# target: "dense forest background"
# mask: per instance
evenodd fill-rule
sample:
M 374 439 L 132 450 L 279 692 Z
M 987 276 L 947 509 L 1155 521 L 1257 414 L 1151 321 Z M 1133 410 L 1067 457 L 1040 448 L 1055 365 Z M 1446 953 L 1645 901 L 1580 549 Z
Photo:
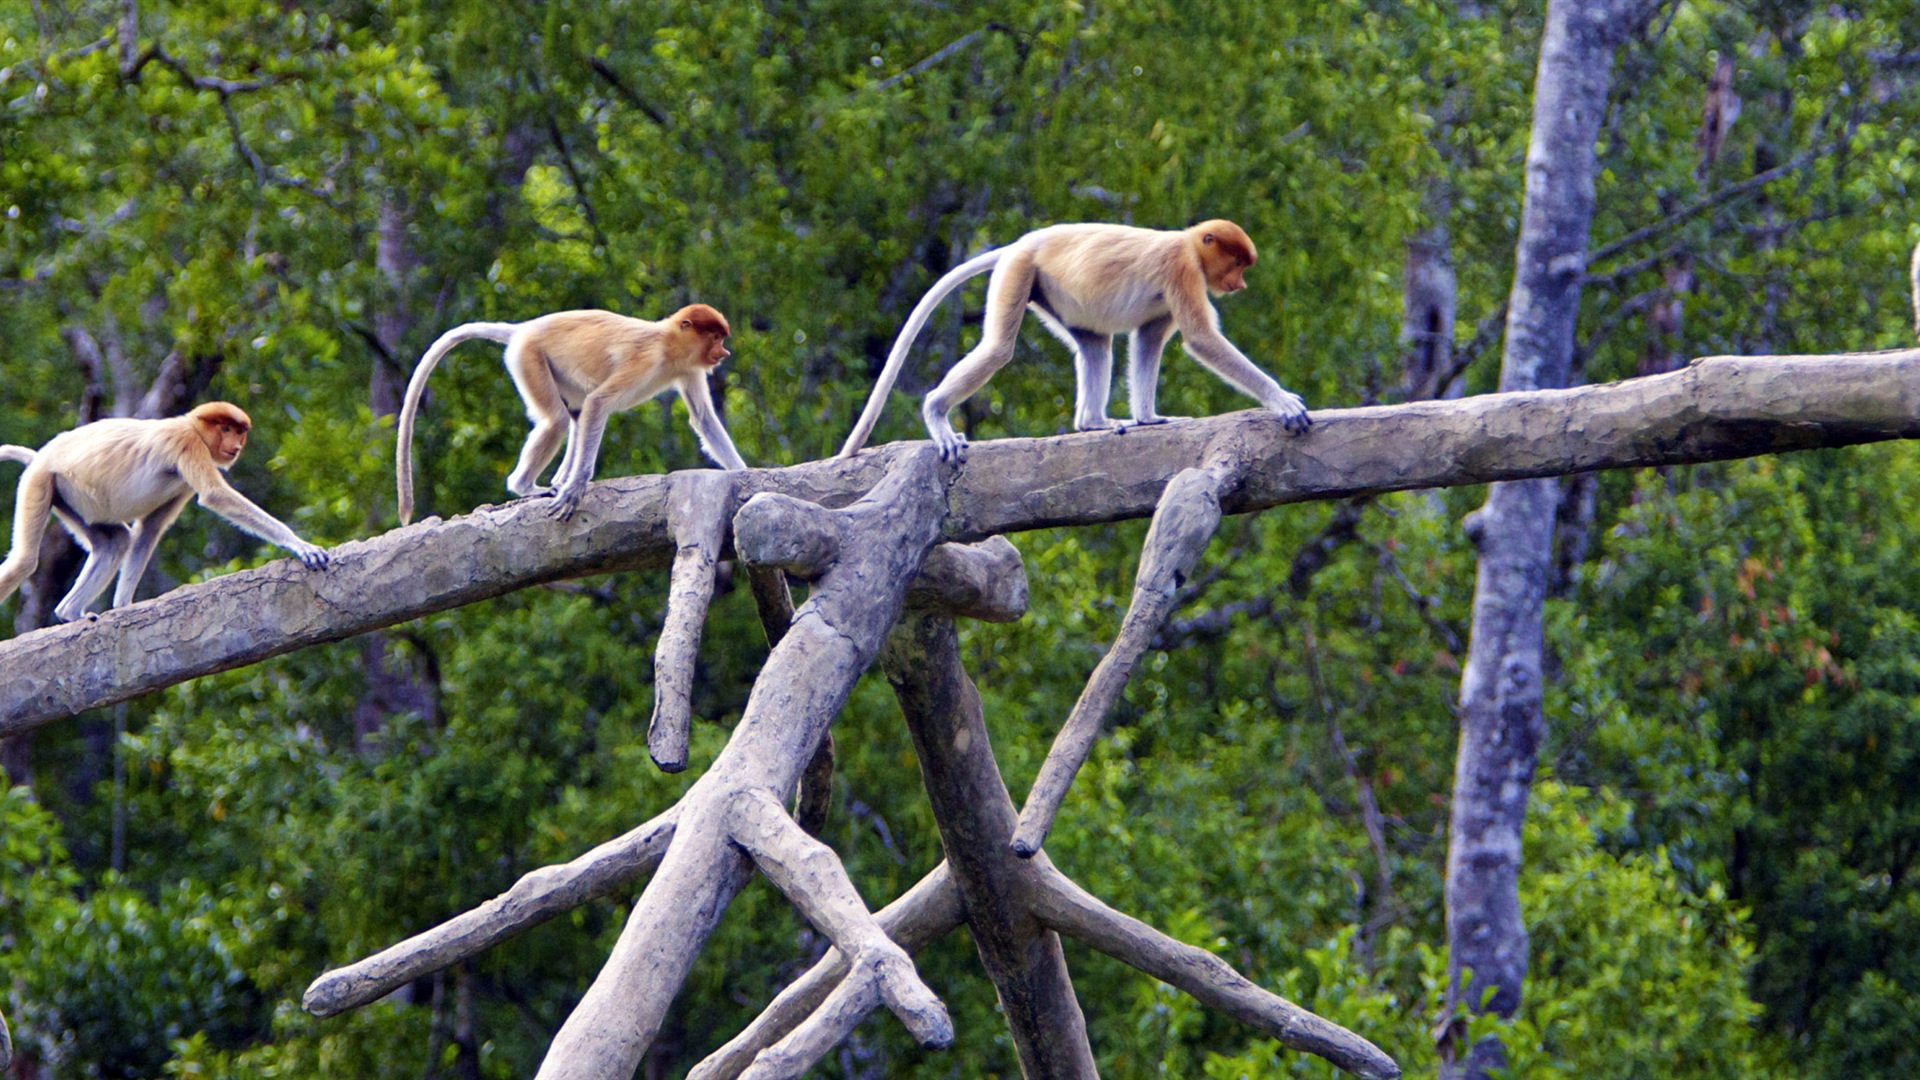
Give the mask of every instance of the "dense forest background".
M 756 467 L 826 456 L 847 432 L 896 327 L 931 280 L 969 254 L 1047 221 L 1109 220 L 1169 228 L 1227 215 L 1260 245 L 1248 291 L 1220 303 L 1228 336 L 1314 408 L 1406 399 L 1432 343 L 1402 333 L 1408 267 L 1440 250 L 1452 264 L 1457 315 L 1439 393 L 1489 390 L 1513 258 L 1541 10 L 1529 3 L 675 2 L 176 4 L 0 0 L 0 441 L 34 444 L 97 416 L 166 414 L 215 396 L 242 404 L 258 426 L 235 483 L 310 540 L 335 545 L 394 525 L 391 417 L 414 359 L 451 324 L 597 306 L 653 318 L 696 298 L 720 306 L 737 329 L 720 399 L 736 443 Z M 296 1004 L 311 977 L 483 901 L 535 866 L 569 858 L 668 805 L 722 745 L 766 648 L 743 582 L 715 601 L 697 682 L 693 768 L 668 777 L 646 760 L 652 648 L 666 606 L 664 571 L 542 587 L 181 687 L 0 744 L 0 991 L 26 1077 L 528 1076 L 620 929 L 623 902 L 598 902 L 368 1009 L 320 1022 Z M 1565 481 L 1548 629 L 1550 731 L 1521 882 L 1534 953 L 1524 1008 L 1501 1032 L 1520 1077 L 1852 1077 L 1920 1074 L 1920 565 L 1920 449 L 1895 445 Z M 1459 520 L 1483 495 L 1466 489 L 1291 508 L 1226 523 L 1069 800 L 1047 851 L 1082 882 L 1431 1074 L 1445 970 L 1442 888 L 1459 682 L 1475 565 Z M 1695 355 L 1883 349 L 1913 340 L 1905 283 L 1920 119 L 1920 9 L 1905 0 L 1839 3 L 1671 3 L 1618 53 L 1576 360 L 1587 382 L 1673 369 Z M 1008 782 L 1022 793 L 1122 611 L 1144 523 L 1019 536 L 1034 594 L 1023 622 L 962 631 Z M 870 677 L 841 717 L 830 842 L 871 904 L 887 902 L 941 857 L 908 738 L 884 681 Z M 1069 948 L 1104 1075 L 1231 1078 L 1328 1074 L 1118 964 Z M 824 944 L 763 881 L 744 892 L 695 970 L 644 1075 L 675 1077 L 735 1031 Z M 492 346 L 467 345 L 442 368 L 420 428 L 422 514 L 497 502 L 526 425 Z M 926 1054 L 888 1017 L 869 1022 L 818 1074 L 851 1077 L 1010 1076 L 1018 1071 L 964 934 L 921 955 L 919 967 L 955 1013 L 956 1046 Z M 1073 407 L 1066 351 L 1030 327 L 1016 361 L 962 412 L 974 439 L 1065 430 Z M 279 555 L 197 508 L 162 543 L 144 595 Z M 696 467 L 702 459 L 675 403 L 615 419 L 600 475 Z M 921 392 L 977 334 L 978 286 L 939 315 L 901 386 Z M 1248 404 L 1172 349 L 1160 407 L 1205 414 Z M 40 625 L 77 564 L 69 544 L 13 606 L 15 630 Z M 897 397 L 877 438 L 919 438 L 916 410 Z

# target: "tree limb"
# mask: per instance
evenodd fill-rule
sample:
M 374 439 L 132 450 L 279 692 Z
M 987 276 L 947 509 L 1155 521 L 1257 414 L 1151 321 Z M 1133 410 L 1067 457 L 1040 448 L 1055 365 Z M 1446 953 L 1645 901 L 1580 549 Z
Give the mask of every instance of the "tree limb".
M 768 803 L 776 807 L 792 793 L 812 751 L 872 660 L 903 605 L 907 586 L 936 542 L 946 510 L 947 470 L 929 446 L 920 446 L 891 458 L 892 468 L 867 496 L 840 512 L 839 534 L 857 537 L 824 572 L 765 663 L 727 747 L 681 800 L 674 839 L 630 915 L 603 969 L 556 1035 L 537 1075 L 542 1080 L 590 1080 L 632 1076 L 699 952 L 731 900 L 747 882 L 751 863 L 739 844 L 752 841 L 740 809 Z M 768 565 L 749 539 L 809 526 L 793 499 L 764 494 L 749 500 L 735 517 L 735 536 L 743 560 Z M 808 898 L 807 914 L 823 919 L 849 904 L 850 883 L 833 904 L 816 903 L 822 893 L 797 883 L 810 875 L 796 870 L 789 895 Z M 867 949 L 859 959 L 895 967 L 905 956 Z M 938 1038 L 938 1023 L 916 1023 L 919 1036 Z M 809 846 L 815 863 L 821 853 L 837 864 L 827 849 Z M 772 848 L 763 843 L 758 853 L 767 867 Z M 839 922 L 842 941 L 853 932 Z
M 821 1006 L 844 978 L 850 966 L 845 956 L 835 948 L 780 993 L 746 1029 L 699 1064 L 688 1075 L 686 1080 L 732 1080 L 743 1072 L 760 1052 L 776 1044 Z M 954 888 L 949 867 L 943 862 L 894 902 L 874 914 L 880 928 L 910 955 L 961 925 L 963 918 L 958 891 Z
M 1096 523 L 1151 515 L 1168 480 L 1218 446 L 1234 446 L 1249 462 L 1244 482 L 1221 496 L 1223 513 L 1247 513 L 1286 503 L 1613 468 L 1691 463 L 1920 436 L 1920 349 L 1877 353 L 1790 357 L 1717 357 L 1666 374 L 1602 385 L 1319 412 L 1311 435 L 1288 437 L 1269 413 L 1250 411 L 1141 429 L 981 442 L 950 488 L 943 539 L 965 541 L 1042 527 Z M 444 522 L 434 519 L 336 549 L 332 569 L 309 573 L 290 559 L 201 583 L 76 624 L 40 630 L 0 644 L 0 737 L 175 683 L 550 581 L 665 564 L 674 550 L 666 527 L 666 476 L 634 476 L 593 484 L 574 519 L 556 522 L 538 502 L 487 508 Z M 741 493 L 777 492 L 830 506 L 844 505 L 876 482 L 890 463 L 925 443 L 901 443 L 838 459 L 742 474 Z
M 1229 469 L 1190 468 L 1171 479 L 1145 538 L 1132 599 L 1112 645 L 1097 665 L 1041 766 L 1011 839 L 1012 850 L 1022 858 L 1031 858 L 1041 847 L 1067 791 L 1097 737 L 1106 716 L 1126 686 L 1133 669 L 1171 614 L 1178 590 L 1209 543 L 1221 519 L 1219 492 L 1235 478 Z
M 1399 1066 L 1366 1040 L 1257 986 L 1212 953 L 1177 940 L 1132 917 L 1107 906 L 1049 865 L 1043 868 L 1049 886 L 1038 899 L 1037 914 L 1054 929 L 1154 977 L 1294 1048 L 1317 1054 L 1362 1078 L 1398 1078 Z
M 729 520 L 737 509 L 737 479 L 734 473 L 701 469 L 671 474 L 668 483 L 668 528 L 677 546 L 672 569 L 666 619 L 657 641 L 654 670 L 654 707 L 648 735 L 649 756 L 662 771 L 675 774 L 686 768 L 691 717 L 691 689 L 704 622 L 713 593 L 719 553 L 726 537 Z
M 303 1007 L 322 1018 L 371 1002 L 418 978 L 456 963 L 597 897 L 604 896 L 654 870 L 674 835 L 677 813 L 670 810 L 630 832 L 598 846 L 567 864 L 540 868 L 523 875 L 507 892 L 445 923 L 347 967 L 333 970 L 316 979 L 303 996 Z

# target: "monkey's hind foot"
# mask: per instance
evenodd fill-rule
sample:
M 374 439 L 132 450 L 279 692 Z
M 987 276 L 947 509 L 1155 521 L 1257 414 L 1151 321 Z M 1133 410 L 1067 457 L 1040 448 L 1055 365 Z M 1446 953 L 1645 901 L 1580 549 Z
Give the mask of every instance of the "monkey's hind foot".
M 575 512 L 584 494 L 584 486 L 557 492 L 549 492 L 556 499 L 550 510 L 553 517 L 562 521 L 569 520 Z
M 1133 419 L 1119 422 L 1114 429 L 1117 434 L 1124 434 L 1129 430 L 1136 428 L 1162 425 L 1173 422 L 1186 420 L 1192 418 L 1184 416 L 1155 415 L 1151 417 Z

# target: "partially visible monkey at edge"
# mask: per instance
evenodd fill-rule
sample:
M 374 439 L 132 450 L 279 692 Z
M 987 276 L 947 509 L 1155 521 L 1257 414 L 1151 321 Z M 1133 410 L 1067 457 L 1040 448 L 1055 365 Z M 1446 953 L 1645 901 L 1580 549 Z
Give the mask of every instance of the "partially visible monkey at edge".
M 1180 419 L 1158 415 L 1155 406 L 1160 358 L 1170 334 L 1179 331 L 1189 354 L 1229 384 L 1278 415 L 1289 433 L 1304 433 L 1311 424 L 1304 402 L 1254 365 L 1219 331 L 1217 314 L 1208 297 L 1244 290 L 1244 273 L 1258 258 L 1251 237 L 1229 220 L 1210 220 L 1181 231 L 1163 231 L 1108 224 L 1063 224 L 1032 231 L 1011 244 L 976 256 L 941 277 L 913 310 L 892 349 L 862 415 L 838 456 L 848 457 L 860 450 L 876 423 L 909 349 L 940 302 L 971 278 L 991 270 L 981 340 L 923 400 L 922 417 L 944 460 L 965 461 L 967 440 L 953 430 L 947 413 L 980 389 L 1012 356 L 1023 313 L 1030 308 L 1051 333 L 1075 351 L 1077 386 L 1074 421 L 1077 431 L 1116 429 Z M 1107 417 L 1114 333 L 1130 333 L 1129 370 L 1130 422 L 1117 424 Z
M 20 446 L 0 446 L 0 459 L 27 465 L 18 484 L 11 551 L 0 567 L 0 602 L 4 602 L 37 567 L 48 514 L 55 515 L 88 553 L 75 584 L 53 611 L 62 622 L 79 619 L 117 573 L 114 608 L 131 602 L 159 540 L 196 493 L 201 504 L 251 534 L 289 549 L 310 569 L 326 568 L 329 556 L 232 488 L 222 474 L 237 461 L 253 425 L 245 412 L 228 402 L 209 402 L 180 417 L 155 420 L 117 418 L 98 420 L 57 436 L 36 451 Z
M 598 310 L 562 311 L 521 323 L 479 322 L 464 324 L 445 333 L 427 350 L 411 378 L 398 421 L 396 461 L 400 523 L 408 523 L 413 511 L 411 444 L 416 413 L 431 371 L 454 345 L 477 337 L 506 344 L 504 362 L 534 425 L 506 486 L 516 496 L 555 495 L 557 516 L 570 517 L 593 475 L 605 426 L 611 414 L 630 409 L 666 391 L 676 390 L 688 407 L 692 427 L 706 453 L 730 471 L 747 469 L 714 408 L 706 375 L 731 355 L 724 343 L 731 329 L 723 314 L 707 304 L 691 304 L 663 320 L 647 321 Z M 564 440 L 567 446 L 549 489 L 535 483 Z

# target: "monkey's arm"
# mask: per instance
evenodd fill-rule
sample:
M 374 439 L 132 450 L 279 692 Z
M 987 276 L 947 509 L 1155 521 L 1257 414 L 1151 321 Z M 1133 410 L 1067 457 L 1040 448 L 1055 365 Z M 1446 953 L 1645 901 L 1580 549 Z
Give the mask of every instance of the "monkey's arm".
M 246 532 L 289 549 L 310 569 L 323 569 L 328 563 L 327 553 L 317 546 L 301 539 L 287 526 L 253 503 L 232 487 L 208 459 L 203 462 L 181 462 L 182 475 L 194 489 L 201 505 L 218 514 Z
M 132 544 L 120 570 L 112 606 L 118 608 L 132 602 L 160 538 L 172 525 L 194 495 L 188 490 L 134 524 Z
M 705 375 L 696 371 L 682 378 L 678 385 L 679 392 L 688 407 L 691 425 L 705 452 L 728 470 L 745 471 L 748 467 L 732 442 L 728 433 L 716 410 Z
M 1285 389 L 1255 365 L 1218 330 L 1218 315 L 1202 293 L 1198 296 L 1174 294 L 1169 297 L 1175 322 L 1182 336 L 1187 351 L 1226 382 L 1250 396 L 1281 417 L 1285 430 L 1294 434 L 1304 433 L 1311 424 L 1303 399 Z

